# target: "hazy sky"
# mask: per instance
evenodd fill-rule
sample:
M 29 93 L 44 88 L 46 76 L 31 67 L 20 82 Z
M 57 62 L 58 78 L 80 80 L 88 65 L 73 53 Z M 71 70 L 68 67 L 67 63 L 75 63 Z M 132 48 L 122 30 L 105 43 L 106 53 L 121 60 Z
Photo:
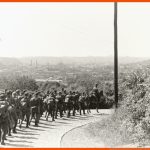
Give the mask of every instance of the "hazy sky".
M 0 56 L 18 57 L 27 56 L 108 56 L 113 55 L 113 3 L 0 3 Z M 150 3 L 118 3 L 118 9 L 119 53 L 120 56 L 150 57 Z

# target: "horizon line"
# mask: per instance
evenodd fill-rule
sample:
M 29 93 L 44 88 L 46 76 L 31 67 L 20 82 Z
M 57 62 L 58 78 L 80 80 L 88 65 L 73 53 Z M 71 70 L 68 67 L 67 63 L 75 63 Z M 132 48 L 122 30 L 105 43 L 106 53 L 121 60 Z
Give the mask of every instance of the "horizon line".
M 49 58 L 47 57 L 56 58 L 83 58 L 94 57 L 92 58 L 101 57 L 106 58 L 106 57 L 110 58 L 111 57 L 115 57 L 111 55 L 107 55 L 109 56 L 0 56 L 0 58 L 19 58 L 17 59 L 22 58 L 32 58 L 43 57 L 47 58 L 45 57 Z M 122 57 L 127 58 L 150 58 L 150 56 L 118 56 L 118 58 L 124 58 Z

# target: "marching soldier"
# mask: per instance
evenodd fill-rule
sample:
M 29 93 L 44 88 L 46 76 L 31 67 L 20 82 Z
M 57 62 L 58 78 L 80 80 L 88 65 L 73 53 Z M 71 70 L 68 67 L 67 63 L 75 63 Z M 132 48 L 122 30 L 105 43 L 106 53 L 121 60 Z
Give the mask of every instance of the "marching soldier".
M 12 96 L 12 92 L 13 91 L 7 90 L 6 95 L 6 101 L 10 104 L 8 105 L 15 106 L 15 101 L 13 97 Z
M 65 98 L 65 108 L 67 112 L 67 116 L 69 119 L 70 115 L 70 101 L 71 95 L 69 94 L 67 94 Z
M 30 111 L 30 104 L 29 93 L 26 92 L 24 95 L 24 99 L 23 97 L 20 102 L 21 104 L 21 112 L 22 110 L 21 122 L 19 126 L 21 128 L 22 123 L 25 117 L 26 117 L 26 128 L 30 127 L 29 126 Z
M 87 93 L 85 99 L 85 103 L 87 110 L 88 115 L 90 112 L 91 114 L 90 107 L 90 103 L 91 105 L 90 99 L 90 95 L 88 94 Z
M 65 100 L 67 112 L 67 118 L 71 117 L 70 116 L 70 112 L 72 108 L 72 97 L 73 99 L 72 95 L 72 91 L 70 91 L 68 95 L 67 94 Z
M 2 94 L 0 96 L 0 139 L 1 145 L 5 145 L 4 139 L 5 141 L 6 139 L 6 135 L 8 131 L 9 123 L 9 119 L 8 106 L 9 106 L 8 102 L 5 101 L 5 96 L 6 95 Z
M 52 119 L 52 121 L 55 121 L 55 110 L 56 104 L 55 99 L 53 94 L 50 94 L 50 95 L 46 97 L 45 101 L 46 109 L 46 119 L 48 122 L 49 113 L 51 115 Z
M 22 114 L 21 107 L 21 103 L 20 102 L 23 97 L 21 94 L 21 91 L 19 89 L 17 90 L 16 91 L 12 93 L 12 96 L 14 99 L 16 107 L 16 111 L 19 122 L 20 121 Z
M 78 111 L 78 102 L 79 96 L 78 92 L 73 92 L 72 98 L 73 104 L 73 116 L 75 116 L 76 112 L 77 109 Z
M 82 114 L 81 110 L 82 111 L 83 109 L 83 113 L 85 116 L 85 103 L 84 105 L 85 101 L 85 93 L 83 92 L 81 96 L 79 98 L 79 111 L 81 116 Z
M 31 98 L 30 102 L 31 108 L 31 119 L 34 117 L 35 117 L 35 126 L 39 126 L 38 125 L 40 118 L 40 114 L 41 116 L 40 112 L 41 106 L 41 101 L 39 93 L 40 94 L 38 91 L 34 96 L 35 97 Z M 31 120 L 29 121 L 31 122 Z
M 66 89 L 65 91 L 63 87 L 62 90 L 62 97 L 63 105 L 62 103 L 63 107 L 62 105 L 63 109 L 63 112 L 61 113 L 66 113 L 66 109 L 65 100 L 66 94 L 67 96 Z
M 8 111 L 10 119 L 9 126 L 9 130 L 8 135 L 11 136 L 11 129 L 13 129 L 13 133 L 17 133 L 16 131 L 17 121 L 18 123 L 18 118 L 16 108 L 16 104 L 15 97 L 16 95 L 15 94 L 17 93 L 13 92 L 12 94 L 12 91 L 8 91 L 7 89 L 6 96 L 6 100 L 9 104 Z
M 63 117 L 63 113 L 62 115 L 63 111 L 63 101 L 62 94 L 60 91 L 56 96 L 56 101 L 55 99 L 56 103 L 56 106 L 55 119 L 57 119 L 57 114 L 59 110 L 60 116 L 60 118 Z
M 98 85 L 97 83 L 93 89 L 93 95 L 95 96 L 96 102 L 96 110 L 98 114 L 99 112 L 98 110 L 99 106 L 99 98 L 100 100 L 99 94 Z

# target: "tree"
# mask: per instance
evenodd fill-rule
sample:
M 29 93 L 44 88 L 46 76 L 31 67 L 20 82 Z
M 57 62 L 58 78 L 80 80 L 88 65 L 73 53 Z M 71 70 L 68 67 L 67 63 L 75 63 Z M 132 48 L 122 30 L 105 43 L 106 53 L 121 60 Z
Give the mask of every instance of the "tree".
M 12 75 L 14 76 L 7 75 L 9 76 L 3 77 L 1 77 L 0 80 L 0 84 L 1 88 L 6 89 L 14 90 L 18 89 L 23 90 L 29 90 L 33 91 L 38 89 L 38 85 L 37 85 L 35 80 L 28 76 Z

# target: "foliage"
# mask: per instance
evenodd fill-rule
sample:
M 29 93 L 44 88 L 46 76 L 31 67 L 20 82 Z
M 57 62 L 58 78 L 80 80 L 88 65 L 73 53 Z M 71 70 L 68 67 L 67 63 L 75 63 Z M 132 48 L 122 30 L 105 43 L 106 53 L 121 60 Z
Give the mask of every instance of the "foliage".
M 129 146 L 140 147 L 149 146 L 150 140 L 150 100 L 149 102 L 150 94 L 150 87 L 149 83 L 150 79 L 149 75 L 143 70 L 139 70 L 135 71 L 135 69 L 133 72 L 126 74 L 126 76 L 119 81 L 119 95 L 121 95 L 119 102 L 119 107 L 110 117 L 92 125 L 87 129 L 92 133 L 94 139 L 96 136 L 98 139 L 103 140 L 105 144 L 110 146 L 111 147 L 119 147 L 124 145 L 128 147 Z M 107 91 L 111 90 L 111 84 L 107 83 L 104 88 L 105 94 L 109 95 L 111 92 L 107 94 Z
M 0 78 L 0 85 L 1 89 L 7 89 L 14 90 L 18 89 L 25 90 L 29 90 L 33 91 L 38 89 L 38 87 L 35 80 L 28 76 L 26 76 L 12 75 L 13 76 L 7 75 L 9 76 L 4 76 Z
M 55 89 L 60 90 L 61 90 L 61 89 L 66 87 L 66 86 L 60 83 L 56 82 L 52 82 L 46 81 L 48 82 L 40 83 L 39 84 L 39 90 L 45 92 L 53 90 L 57 90 Z
M 104 90 L 104 94 L 107 96 L 111 96 L 110 97 L 114 95 L 114 90 L 113 83 L 111 82 L 105 82 L 103 90 Z
M 125 80 L 125 77 L 122 81 L 122 85 L 119 90 L 122 95 L 123 93 L 122 100 L 121 102 L 120 100 L 120 108 L 116 111 L 114 115 L 112 115 L 110 121 L 118 127 L 113 127 L 118 133 L 119 134 L 120 132 L 123 133 L 122 136 L 128 138 L 131 143 L 135 143 L 139 145 L 137 146 L 142 146 L 146 145 L 149 141 L 150 137 L 150 103 L 149 99 L 150 95 L 150 87 L 145 81 L 147 80 L 148 76 L 147 77 L 142 74 L 140 71 L 129 74 Z M 121 136 L 119 140 L 123 140 Z M 126 131 L 125 133 L 122 131 Z

